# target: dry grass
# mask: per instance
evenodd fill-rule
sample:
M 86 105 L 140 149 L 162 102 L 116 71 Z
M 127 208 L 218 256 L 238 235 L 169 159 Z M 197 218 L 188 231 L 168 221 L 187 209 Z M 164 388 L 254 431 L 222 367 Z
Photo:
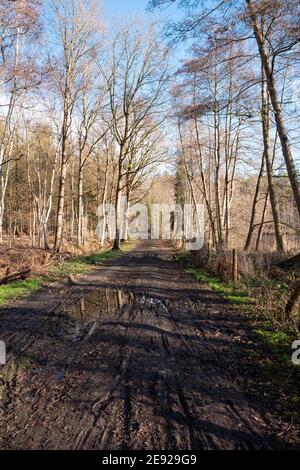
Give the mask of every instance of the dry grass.
M 277 265 L 282 261 L 291 257 L 274 252 L 265 253 L 261 252 L 249 253 L 238 251 L 238 275 L 239 279 L 236 287 L 246 291 L 248 296 L 256 299 L 256 305 L 255 310 L 258 318 L 268 318 L 280 327 L 284 326 L 288 328 L 300 330 L 300 316 L 296 309 L 294 316 L 292 318 L 288 318 L 285 312 L 285 308 L 292 291 L 296 279 L 299 279 L 300 273 L 300 266 L 296 266 L 292 269 L 288 270 L 281 270 Z M 192 261 L 194 267 L 204 267 L 206 271 L 219 278 L 225 283 L 230 284 L 232 279 L 232 251 L 213 252 L 209 254 L 203 250 L 197 257 L 193 256 Z
M 53 266 L 79 256 L 87 256 L 93 253 L 102 251 L 99 240 L 92 240 L 83 247 L 78 248 L 76 245 L 65 242 L 62 253 L 56 254 L 37 247 L 31 247 L 31 239 L 23 237 L 22 239 L 15 240 L 13 246 L 9 247 L 8 243 L 5 240 L 0 246 L 0 278 L 5 276 L 8 267 L 11 272 L 18 272 L 31 267 L 33 275 L 40 275 L 44 274 Z M 111 247 L 107 243 L 103 248 L 103 250 L 107 250 Z
M 277 253 L 266 253 L 258 252 L 249 254 L 238 250 L 238 272 L 240 279 L 259 276 L 265 278 L 275 277 L 281 273 L 275 266 L 286 258 L 284 255 Z M 221 276 L 226 281 L 231 279 L 232 271 L 232 252 L 229 250 L 216 253 L 211 253 L 207 260 L 207 264 L 209 271 L 216 275 Z

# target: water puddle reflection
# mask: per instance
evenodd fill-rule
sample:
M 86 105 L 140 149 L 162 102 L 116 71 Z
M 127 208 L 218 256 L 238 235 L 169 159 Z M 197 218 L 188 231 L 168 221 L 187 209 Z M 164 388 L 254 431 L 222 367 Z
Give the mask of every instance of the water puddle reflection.
M 101 321 L 117 315 L 124 305 L 132 305 L 134 298 L 134 294 L 129 292 L 125 292 L 122 290 L 100 289 L 96 289 L 86 293 L 84 293 L 78 304 L 73 309 L 71 313 L 75 320 L 83 325 L 97 320 Z

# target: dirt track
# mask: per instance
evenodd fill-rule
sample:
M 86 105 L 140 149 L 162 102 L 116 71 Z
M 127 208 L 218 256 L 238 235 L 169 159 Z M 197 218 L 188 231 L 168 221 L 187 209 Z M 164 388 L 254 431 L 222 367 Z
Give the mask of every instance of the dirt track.
M 5 389 L 0 418 L 0 449 L 224 449 L 283 448 L 287 445 L 274 436 L 282 431 L 281 424 L 273 420 L 271 403 L 252 401 L 246 394 L 247 378 L 243 372 L 247 356 L 244 348 L 251 346 L 251 339 L 242 314 L 185 274 L 173 259 L 171 246 L 162 243 L 143 242 L 134 252 L 100 267 L 91 274 L 78 279 L 78 285 L 60 289 L 45 290 L 25 302 L 16 304 L 1 311 L 0 338 L 7 343 L 9 363 L 5 368 Z

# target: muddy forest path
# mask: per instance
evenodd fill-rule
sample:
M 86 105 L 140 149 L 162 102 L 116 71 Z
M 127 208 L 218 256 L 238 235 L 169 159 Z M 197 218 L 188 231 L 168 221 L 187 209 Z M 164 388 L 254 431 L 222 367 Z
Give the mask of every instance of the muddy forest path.
M 272 404 L 249 398 L 244 368 L 247 358 L 246 349 L 251 341 L 243 314 L 205 286 L 193 280 L 174 259 L 174 250 L 169 243 L 148 241 L 140 243 L 131 253 L 105 263 L 90 274 L 79 277 L 75 285 L 62 288 L 45 289 L 25 301 L 16 303 L 1 310 L 0 337 L 7 344 L 8 362 L 1 374 L 0 449 L 158 449 L 273 449 L 287 446 L 275 435 L 280 433 L 280 423 L 273 423 Z

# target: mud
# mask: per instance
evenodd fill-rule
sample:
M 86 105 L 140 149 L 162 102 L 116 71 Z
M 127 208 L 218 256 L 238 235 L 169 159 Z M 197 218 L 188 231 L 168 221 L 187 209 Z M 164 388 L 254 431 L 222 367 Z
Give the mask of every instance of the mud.
M 251 398 L 247 392 L 247 348 L 253 346 L 251 335 L 242 313 L 186 274 L 173 258 L 174 251 L 171 245 L 160 242 L 143 242 L 131 253 L 101 266 L 89 275 L 77 278 L 76 285 L 41 291 L 27 301 L 10 306 L 1 311 L 0 338 L 6 342 L 8 353 L 8 363 L 2 371 L 0 430 L 0 448 L 5 449 L 174 449 L 266 449 L 289 448 L 283 432 L 284 424 L 273 417 L 272 401 Z

